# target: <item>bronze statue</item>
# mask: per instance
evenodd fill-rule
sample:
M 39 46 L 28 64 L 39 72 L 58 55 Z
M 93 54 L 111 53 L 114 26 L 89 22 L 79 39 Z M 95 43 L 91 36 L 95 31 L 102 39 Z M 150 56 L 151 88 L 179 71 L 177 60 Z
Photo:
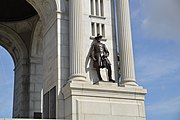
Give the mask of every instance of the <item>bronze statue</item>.
M 99 35 L 99 34 L 95 37 L 95 41 L 96 40 L 94 44 L 92 44 L 90 54 L 91 59 L 92 57 L 93 63 L 93 67 L 96 68 L 97 73 L 99 80 L 99 81 L 103 81 L 100 73 L 100 68 L 106 68 L 108 69 L 108 73 L 109 81 L 112 82 L 116 82 L 112 79 L 112 75 L 111 64 L 108 58 L 107 57 L 109 56 L 109 52 L 105 45 L 106 44 L 101 43 L 102 36 Z

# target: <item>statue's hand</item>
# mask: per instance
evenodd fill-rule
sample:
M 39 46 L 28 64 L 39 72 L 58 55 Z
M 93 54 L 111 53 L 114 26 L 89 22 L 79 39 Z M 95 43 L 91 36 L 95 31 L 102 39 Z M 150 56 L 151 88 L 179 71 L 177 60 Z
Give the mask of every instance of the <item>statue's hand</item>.
M 88 56 L 92 59 L 94 60 L 92 61 L 96 61 L 95 57 L 92 56 L 92 55 Z
M 92 57 L 93 61 L 96 61 L 96 58 L 93 57 L 93 59 Z
M 101 56 L 104 58 L 105 58 L 109 57 L 106 55 Z

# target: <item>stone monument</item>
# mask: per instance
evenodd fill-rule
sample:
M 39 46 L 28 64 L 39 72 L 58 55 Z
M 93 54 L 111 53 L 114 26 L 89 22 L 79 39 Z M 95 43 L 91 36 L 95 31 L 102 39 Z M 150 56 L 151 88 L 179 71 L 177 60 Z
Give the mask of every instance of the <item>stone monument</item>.
M 84 59 L 82 56 L 87 51 L 83 51 L 91 45 L 83 47 L 76 47 L 72 52 L 76 51 L 76 57 L 77 61 L 71 64 L 73 76 L 69 81 L 63 88 L 63 93 L 65 101 L 65 118 L 75 120 L 101 120 L 99 119 L 108 120 L 146 120 L 145 114 L 144 97 L 147 91 L 138 85 L 135 79 L 134 66 L 131 31 L 130 22 L 129 4 L 129 0 L 117 0 L 117 6 L 118 28 L 118 40 L 120 55 L 119 53 L 120 61 L 120 65 L 121 81 L 117 77 L 117 68 L 115 67 L 117 64 L 117 53 L 113 50 L 116 50 L 115 45 L 115 39 L 114 32 L 113 28 L 115 28 L 113 12 L 113 1 L 103 1 L 104 7 L 102 8 L 101 4 L 102 0 L 94 1 L 96 0 L 91 0 L 91 15 L 87 16 L 80 12 L 84 10 L 79 6 L 79 10 L 72 6 L 71 9 L 76 15 L 72 13 L 72 17 L 76 23 L 69 28 L 72 30 L 82 29 L 82 23 L 80 24 L 78 19 L 84 16 L 84 19 L 89 17 L 92 21 L 91 26 L 92 35 L 96 35 L 96 33 L 104 35 L 104 39 L 107 45 L 110 50 L 110 60 L 113 61 L 112 66 L 114 66 L 112 71 L 113 71 L 116 83 L 106 82 L 99 82 L 99 84 L 94 85 L 90 83 L 90 79 L 97 79 L 94 72 L 99 70 L 93 70 L 92 65 L 89 63 L 88 76 L 84 72 L 84 68 L 83 64 L 76 62 Z M 83 34 L 79 35 L 76 42 L 74 40 L 72 36 L 72 40 L 76 45 L 88 43 L 82 39 Z M 83 1 L 73 2 L 75 4 L 82 5 Z M 96 4 L 100 5 L 98 10 L 93 8 Z M 89 20 L 84 23 L 88 24 Z M 89 33 L 84 32 L 85 35 Z M 86 5 L 85 8 L 89 8 Z M 112 13 L 108 12 L 112 10 Z M 104 31 L 103 28 L 107 28 Z M 103 12 L 102 9 L 105 11 L 107 12 Z M 102 27 L 102 25 L 105 26 L 107 27 Z M 98 74 L 98 78 L 101 79 L 99 76 Z M 78 32 L 75 31 L 71 33 Z M 106 74 L 106 71 L 103 73 Z M 105 31 L 105 33 L 102 32 Z
M 56 119 L 83 120 L 146 120 L 145 113 L 144 98 L 147 91 L 137 84 L 135 77 L 130 20 L 129 5 L 129 0 L 18 0 L 18 2 L 14 2 L 10 0 L 2 0 L 0 3 L 0 11 L 2 11 L 0 18 L 0 44 L 7 49 L 12 56 L 15 66 L 14 72 L 15 76 L 14 81 L 14 92 L 13 115 L 14 118 L 33 118 Z M 111 65 L 107 62 L 104 69 L 97 69 L 93 67 L 93 60 L 89 57 L 91 53 L 90 48 L 94 43 L 94 39 L 97 39 L 97 34 L 101 35 L 101 43 L 107 47 L 108 55 L 104 58 L 109 61 L 110 61 Z M 116 31 L 115 14 L 117 12 L 117 19 L 118 33 Z M 120 63 L 118 64 L 117 55 L 119 50 Z M 120 67 L 121 78 L 119 78 L 119 69 Z M 118 34 L 118 42 L 116 40 L 116 33 Z M 116 1 L 116 6 L 117 10 L 114 9 L 115 7 L 114 1 Z M 12 4 L 14 5 L 8 8 L 8 4 Z M 103 82 L 98 80 L 102 78 Z M 117 48 L 117 43 L 120 48 Z

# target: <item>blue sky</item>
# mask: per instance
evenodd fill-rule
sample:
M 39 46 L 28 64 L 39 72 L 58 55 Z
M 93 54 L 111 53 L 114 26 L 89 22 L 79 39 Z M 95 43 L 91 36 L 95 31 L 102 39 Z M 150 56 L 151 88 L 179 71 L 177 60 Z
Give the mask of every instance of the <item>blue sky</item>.
M 133 40 L 134 54 L 136 74 L 136 79 L 138 84 L 149 90 L 145 100 L 147 120 L 180 120 L 180 63 L 180 13 L 179 15 L 180 7 L 180 0 L 130 0 L 131 14 L 131 19 Z M 4 96 L 0 98 L 0 117 L 11 117 L 12 103 L 13 75 L 13 63 L 10 57 L 4 49 L 0 48 L 0 96 Z
M 14 68 L 14 64 L 12 59 L 10 55 L 5 49 L 0 46 L 0 97 L 1 95 L 0 100 L 0 118 L 11 118 L 12 114 L 13 97 L 13 93 L 14 79 L 14 74 L 13 70 Z
M 146 108 L 147 120 L 180 120 L 180 86 L 179 88 L 180 82 L 180 44 L 180 13 L 179 15 L 180 7 L 180 0 L 130 0 L 131 10 L 131 17 L 133 40 L 135 61 L 136 77 L 137 82 L 145 88 L 148 89 L 148 93 L 146 96 L 146 102 L 145 100 Z

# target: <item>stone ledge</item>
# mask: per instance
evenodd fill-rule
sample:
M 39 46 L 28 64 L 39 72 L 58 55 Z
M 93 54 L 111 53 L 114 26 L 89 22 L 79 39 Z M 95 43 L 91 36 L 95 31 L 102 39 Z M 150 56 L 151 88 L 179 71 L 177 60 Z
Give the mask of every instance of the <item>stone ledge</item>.
M 107 18 L 103 16 L 91 15 L 89 15 L 90 18 L 100 19 L 104 19 L 103 20 Z
M 63 88 L 62 90 L 64 94 L 65 99 L 73 95 L 74 96 L 78 96 L 95 97 L 112 98 L 123 99 L 127 99 L 140 100 L 144 101 L 144 97 L 147 92 L 147 90 L 142 88 L 143 87 L 138 86 L 128 87 L 121 87 L 116 84 L 118 83 L 101 82 L 99 82 L 99 85 L 93 85 L 89 82 L 77 82 L 77 81 L 75 82 L 67 83 Z

